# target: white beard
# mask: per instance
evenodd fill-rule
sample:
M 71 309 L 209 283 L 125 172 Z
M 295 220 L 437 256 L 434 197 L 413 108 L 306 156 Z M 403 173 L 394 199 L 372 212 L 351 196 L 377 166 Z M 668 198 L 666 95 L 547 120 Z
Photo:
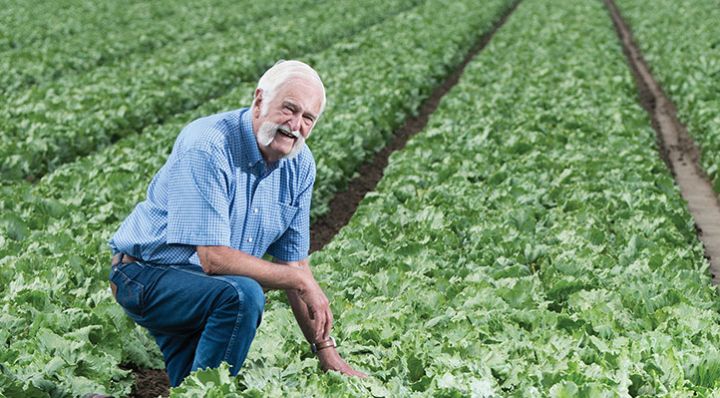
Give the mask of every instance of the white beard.
M 297 138 L 290 152 L 287 154 L 281 157 L 281 159 L 292 159 L 302 150 L 305 144 L 305 138 L 297 131 L 291 131 L 287 126 L 270 122 L 264 122 L 260 127 L 257 136 L 259 145 L 269 147 L 278 132 L 279 129 L 291 134 Z

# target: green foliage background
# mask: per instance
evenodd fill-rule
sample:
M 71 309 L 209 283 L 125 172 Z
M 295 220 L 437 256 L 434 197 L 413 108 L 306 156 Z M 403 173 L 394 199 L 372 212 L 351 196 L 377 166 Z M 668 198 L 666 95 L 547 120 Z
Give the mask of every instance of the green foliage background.
M 320 371 L 280 294 L 270 293 L 262 326 L 240 377 L 230 378 L 225 367 L 195 372 L 170 395 L 206 397 L 324 396 L 531 397 L 720 397 L 720 369 L 718 300 L 689 213 L 658 154 L 649 120 L 636 102 L 636 90 L 605 8 L 595 0 L 526 0 L 465 72 L 460 82 L 445 98 L 425 129 L 392 157 L 377 190 L 368 194 L 348 226 L 323 250 L 312 255 L 316 276 L 331 299 L 342 356 L 372 377 L 360 380 Z M 284 3 L 272 11 L 259 3 L 207 0 L 170 9 L 163 3 L 130 2 L 127 8 L 69 0 L 28 10 L 14 0 L 0 15 L 0 52 L 23 62 L 0 65 L 4 105 L 0 113 L 2 168 L 0 234 L 0 395 L 15 397 L 79 396 L 92 391 L 124 396 L 130 393 L 131 376 L 120 364 L 162 368 L 160 356 L 150 338 L 127 318 L 107 290 L 108 237 L 143 195 L 151 176 L 163 163 L 180 128 L 196 117 L 248 105 L 257 75 L 279 57 L 301 58 L 315 66 L 325 80 L 330 103 L 309 143 L 317 159 L 318 173 L 312 215 L 324 214 L 332 194 L 345 187 L 360 165 L 382 146 L 510 4 L 507 0 L 446 2 L 437 0 Z M 621 0 L 649 59 L 660 75 L 703 145 L 713 149 L 712 79 L 717 57 L 691 38 L 701 34 L 659 22 L 672 13 L 670 2 L 658 2 L 650 17 L 639 17 L 639 2 Z M 713 10 L 686 5 L 685 24 L 711 17 Z M 669 48 L 698 55 L 677 64 L 661 51 Z M 106 31 L 96 50 L 75 56 L 85 41 Z M 248 23 L 218 7 L 242 7 Z M 94 18 L 117 15 L 106 27 Z M 253 34 L 260 25 L 268 28 L 261 40 Z M 32 17 L 41 10 L 50 16 L 45 22 Z M 43 177 L 33 183 L 21 179 L 28 176 Z M 126 22 L 138 27 L 121 32 Z M 713 160 L 705 160 L 714 176 Z

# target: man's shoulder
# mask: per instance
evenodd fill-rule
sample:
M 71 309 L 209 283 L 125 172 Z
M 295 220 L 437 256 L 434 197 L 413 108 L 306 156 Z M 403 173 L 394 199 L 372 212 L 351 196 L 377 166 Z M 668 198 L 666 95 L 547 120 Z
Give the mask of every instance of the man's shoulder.
M 230 145 L 230 140 L 237 132 L 240 128 L 241 118 L 246 108 L 235 110 L 211 115 L 199 118 L 192 121 L 183 129 L 178 137 L 174 149 L 182 151 L 190 149 L 205 150 L 205 151 L 224 150 Z

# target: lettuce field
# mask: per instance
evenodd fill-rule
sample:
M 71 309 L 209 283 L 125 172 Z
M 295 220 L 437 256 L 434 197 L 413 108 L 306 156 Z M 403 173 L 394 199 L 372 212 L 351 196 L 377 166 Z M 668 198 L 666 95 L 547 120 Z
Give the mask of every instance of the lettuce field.
M 8 0 L 0 14 L 0 397 L 82 397 L 91 392 L 116 397 L 558 397 L 720 397 L 720 298 L 712 278 L 720 273 L 720 176 L 720 2 L 716 0 L 670 1 L 612 0 L 413 0 L 301 1 L 273 4 L 243 0 L 154 1 L 64 0 L 53 2 Z M 310 256 L 314 274 L 330 299 L 341 356 L 370 376 L 364 380 L 321 371 L 281 292 L 269 292 L 261 327 L 239 376 L 232 378 L 225 367 L 196 371 L 177 388 L 168 389 L 161 355 L 152 338 L 117 306 L 108 287 L 110 253 L 107 241 L 137 202 L 142 201 L 153 174 L 163 165 L 181 128 L 197 117 L 249 106 L 258 77 L 278 59 L 299 59 L 312 65 L 324 80 L 329 104 L 308 142 L 318 166 L 312 206 L 313 233 L 328 236 Z M 672 152 L 695 171 L 711 205 L 698 207 Z M 651 92 L 639 81 L 638 65 L 648 67 L 662 92 Z M 661 117 L 671 117 L 680 145 L 663 138 Z M 628 45 L 610 11 L 616 9 L 634 40 Z M 360 189 L 360 203 L 345 199 L 344 192 Z M 657 103 L 672 103 L 672 112 L 658 116 Z M 323 231 L 329 220 L 343 227 L 338 231 Z

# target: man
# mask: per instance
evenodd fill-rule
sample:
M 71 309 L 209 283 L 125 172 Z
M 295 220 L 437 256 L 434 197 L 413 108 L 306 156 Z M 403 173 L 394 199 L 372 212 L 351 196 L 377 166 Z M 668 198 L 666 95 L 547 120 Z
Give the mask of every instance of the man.
M 362 377 L 366 375 L 351 368 L 338 354 L 330 334 L 333 319 L 328 300 L 311 273 L 308 260 L 309 244 L 309 213 L 315 173 L 314 158 L 305 143 L 325 106 L 325 91 L 319 76 L 310 66 L 298 61 L 281 61 L 267 71 L 259 80 L 251 108 L 214 115 L 193 121 L 180 134 L 166 163 L 153 178 L 147 192 L 147 199 L 136 206 L 109 242 L 114 254 L 110 280 L 116 299 L 129 316 L 154 336 L 163 354 L 171 384 L 176 387 L 194 369 L 218 366 L 222 361 L 229 362 L 233 376 L 238 373 L 259 325 L 265 301 L 263 289 L 285 289 L 298 324 L 324 369 Z M 273 257 L 273 263 L 260 259 L 267 254 Z

